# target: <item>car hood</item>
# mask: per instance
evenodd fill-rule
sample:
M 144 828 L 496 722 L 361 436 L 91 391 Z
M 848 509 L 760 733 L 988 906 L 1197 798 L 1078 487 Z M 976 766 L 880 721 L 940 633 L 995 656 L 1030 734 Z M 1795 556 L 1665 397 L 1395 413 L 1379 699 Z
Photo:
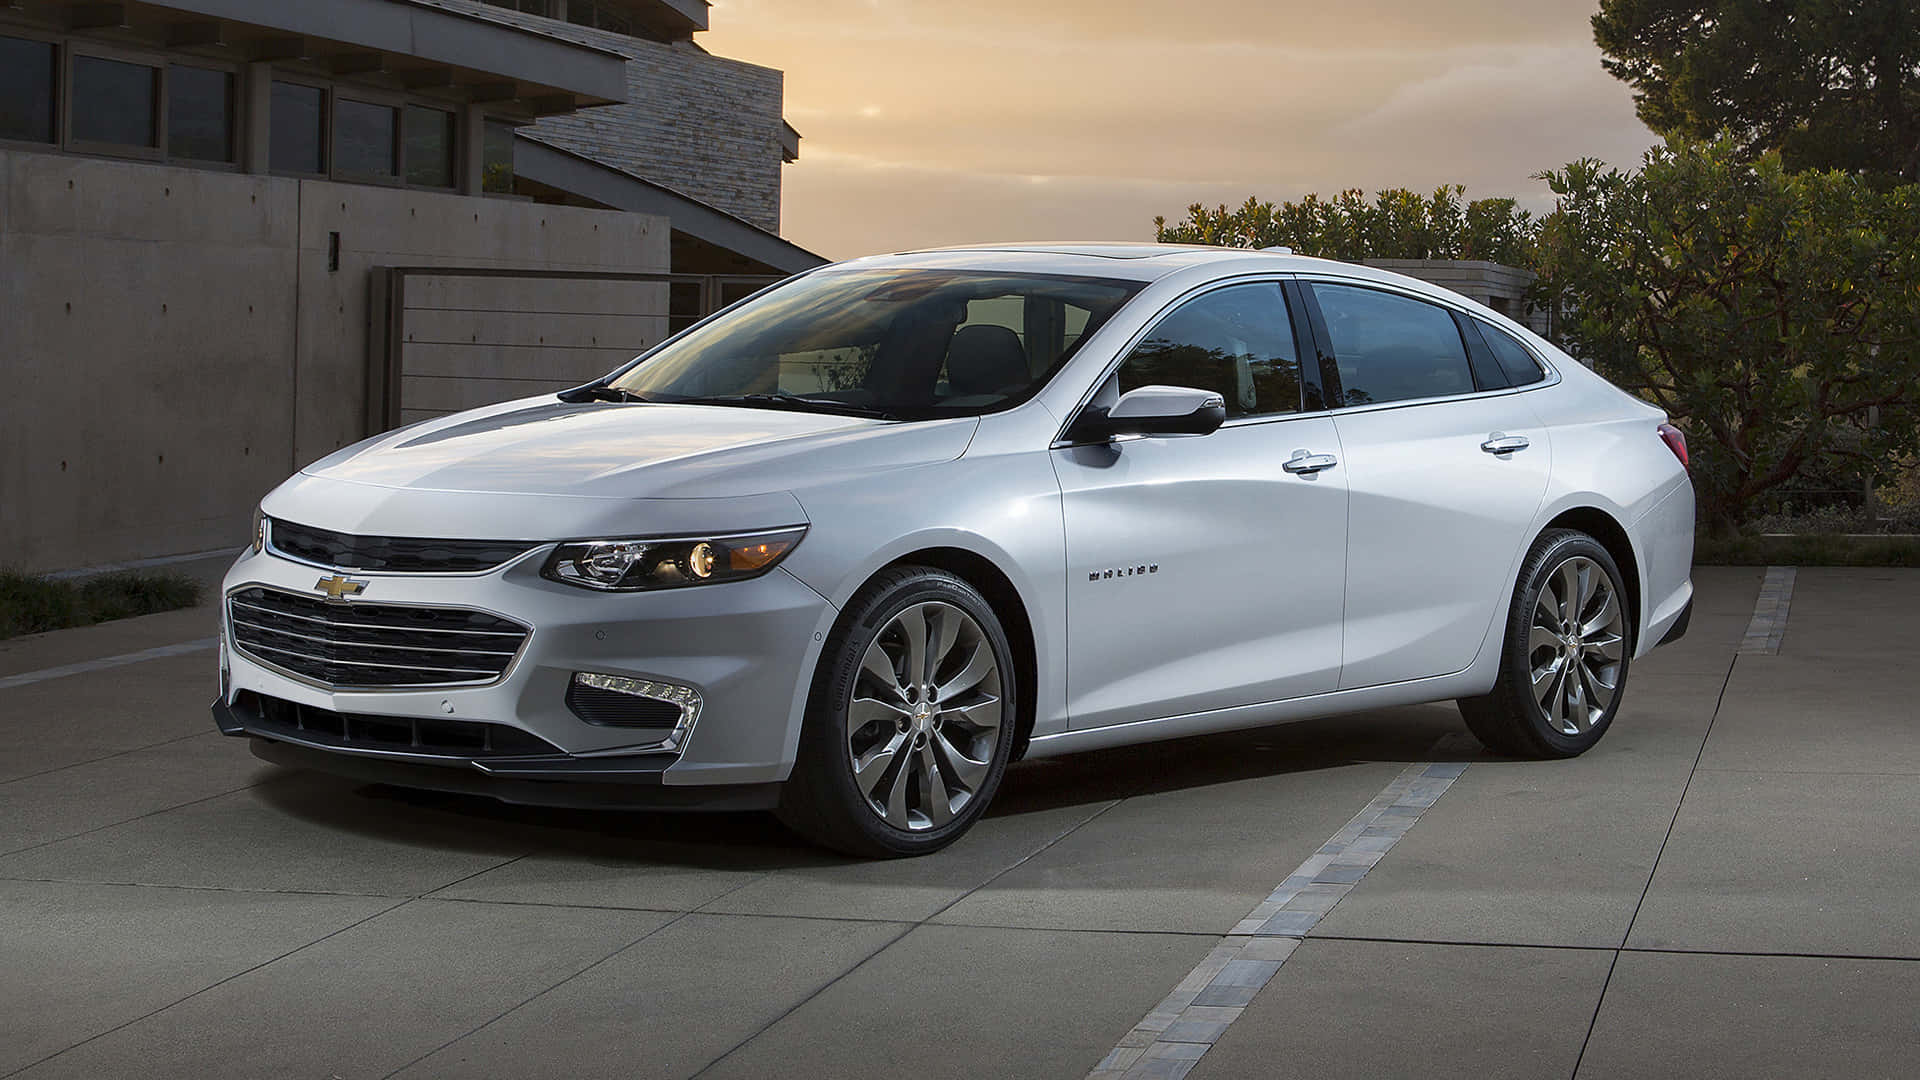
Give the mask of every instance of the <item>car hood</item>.
M 613 498 L 709 498 L 786 491 L 810 480 L 950 460 L 963 453 L 979 421 L 973 418 L 910 423 L 772 409 L 665 404 L 565 403 L 546 395 L 440 418 L 375 437 L 308 466 L 302 473 L 316 478 L 409 490 Z

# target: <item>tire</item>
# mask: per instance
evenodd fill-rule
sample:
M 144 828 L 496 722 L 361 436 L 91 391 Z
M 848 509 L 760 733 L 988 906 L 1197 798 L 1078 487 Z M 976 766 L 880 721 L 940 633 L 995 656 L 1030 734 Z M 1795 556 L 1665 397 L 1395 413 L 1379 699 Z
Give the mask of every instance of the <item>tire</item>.
M 984 812 L 1005 774 L 1016 729 L 1019 676 L 1008 640 L 990 604 L 971 584 L 953 573 L 932 567 L 910 566 L 885 571 L 858 593 L 821 651 L 794 766 L 776 814 L 788 827 L 822 846 L 859 857 L 890 858 L 932 853 L 960 838 Z M 911 677 L 915 656 L 932 659 L 930 677 Z
M 1565 758 L 1579 755 L 1594 746 L 1607 731 L 1625 696 L 1635 628 L 1619 570 L 1609 552 L 1590 535 L 1570 529 L 1553 529 L 1539 536 L 1522 565 L 1509 613 L 1498 679 L 1489 695 L 1458 700 L 1458 707 L 1471 732 L 1491 751 L 1526 758 Z M 1568 595 L 1577 596 L 1578 618 L 1569 622 Z

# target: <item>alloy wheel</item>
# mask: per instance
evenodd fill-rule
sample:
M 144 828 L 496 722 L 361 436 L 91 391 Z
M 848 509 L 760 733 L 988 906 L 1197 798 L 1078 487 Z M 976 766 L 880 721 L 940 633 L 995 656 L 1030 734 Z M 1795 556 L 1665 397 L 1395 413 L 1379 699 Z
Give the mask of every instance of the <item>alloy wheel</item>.
M 846 747 L 856 789 L 874 813 L 897 829 L 918 832 L 943 826 L 962 811 L 986 782 L 999 741 L 1003 709 L 1001 672 L 992 645 L 978 623 L 957 605 L 933 601 L 911 605 L 894 616 L 868 646 L 846 708 Z
M 1572 556 L 1548 573 L 1534 605 L 1528 643 L 1532 693 L 1551 727 L 1565 736 L 1583 735 L 1605 716 L 1617 696 L 1625 651 L 1625 614 L 1612 580 L 1598 562 L 1586 556 Z

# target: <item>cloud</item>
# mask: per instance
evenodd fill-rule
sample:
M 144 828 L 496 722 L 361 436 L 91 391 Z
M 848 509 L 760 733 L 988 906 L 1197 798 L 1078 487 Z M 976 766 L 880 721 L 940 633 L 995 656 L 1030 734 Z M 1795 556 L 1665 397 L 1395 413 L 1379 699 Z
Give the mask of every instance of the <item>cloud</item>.
M 1154 213 L 1180 217 L 1189 203 L 1296 197 L 1307 191 L 1464 183 L 1472 196 L 1513 194 L 1538 207 L 1548 199 L 1531 175 L 1583 155 L 1628 165 L 1653 140 L 1633 115 L 1629 92 L 1602 72 L 1587 22 L 1592 0 L 1448 0 L 1344 0 L 1338 5 L 1281 0 L 1160 0 L 1153 2 L 982 0 L 963 5 L 924 0 L 720 0 L 702 44 L 716 53 L 785 69 L 788 116 L 806 125 L 802 159 L 785 171 L 785 230 L 795 241 L 835 256 L 953 242 L 1029 237 L 1145 237 Z

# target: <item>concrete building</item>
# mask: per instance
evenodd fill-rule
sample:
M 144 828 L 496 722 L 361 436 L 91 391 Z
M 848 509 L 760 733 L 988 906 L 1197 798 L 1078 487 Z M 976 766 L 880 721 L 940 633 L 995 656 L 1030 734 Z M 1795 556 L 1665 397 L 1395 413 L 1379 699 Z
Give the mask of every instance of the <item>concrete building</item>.
M 1529 304 L 1527 293 L 1537 279 L 1537 275 L 1523 269 L 1485 260 L 1367 259 L 1366 265 L 1410 276 L 1451 290 L 1520 322 L 1544 337 L 1553 338 L 1555 329 L 1550 309 Z
M 0 399 L 0 565 L 42 570 L 237 545 L 256 499 L 292 470 L 395 423 L 576 383 L 605 370 L 721 301 L 822 260 L 778 238 L 779 167 L 798 147 L 780 117 L 780 73 L 709 56 L 690 41 L 707 17 L 701 0 L 522 0 L 513 11 L 474 0 L 196 0 L 137 3 L 0 0 L 0 355 L 10 392 Z M 686 125 L 713 124 L 712 140 L 668 137 Z

